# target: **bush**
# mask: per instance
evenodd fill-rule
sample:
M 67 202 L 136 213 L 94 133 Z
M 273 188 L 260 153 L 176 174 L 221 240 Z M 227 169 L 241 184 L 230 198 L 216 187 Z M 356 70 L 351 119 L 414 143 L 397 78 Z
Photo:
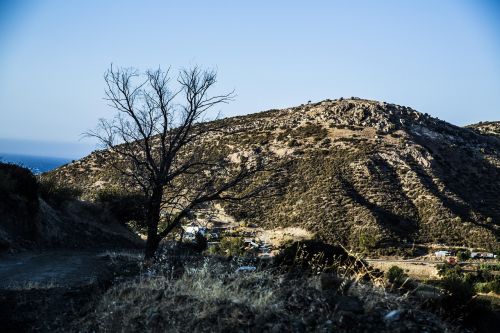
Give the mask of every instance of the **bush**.
M 275 265 L 283 267 L 300 268 L 313 273 L 320 273 L 324 271 L 328 271 L 334 269 L 338 269 L 338 272 L 342 271 L 348 273 L 360 270 L 362 266 L 355 257 L 350 256 L 342 247 L 324 243 L 316 240 L 307 240 L 294 242 L 284 245 L 280 253 L 275 259 Z
M 315 137 L 319 139 L 320 140 L 324 138 L 328 133 L 328 131 L 320 125 L 314 124 L 306 124 L 305 126 L 299 127 L 296 130 L 297 134 L 301 137 Z
M 0 163 L 0 207 L 3 206 L 8 210 L 17 209 L 25 209 L 27 214 L 34 214 L 38 209 L 38 192 L 39 190 L 36 178 L 29 169 L 24 168 L 13 164 Z
M 470 274 L 464 274 L 463 270 L 457 265 L 442 264 L 437 266 L 438 270 L 438 275 L 442 277 L 440 283 L 441 287 L 449 294 L 442 303 L 446 311 L 454 311 L 458 310 L 470 301 L 474 293 L 473 283 L 474 277 Z
M 194 262 L 184 261 L 182 270 L 168 264 L 172 261 L 168 257 L 165 265 L 159 265 L 160 274 L 149 271 L 137 279 L 128 279 L 121 283 L 117 283 L 96 298 L 92 311 L 86 311 L 83 318 L 71 322 L 72 328 L 65 331 L 133 332 L 137 331 L 156 332 L 168 331 L 177 332 L 326 332 L 433 331 L 437 332 L 458 331 L 429 311 L 416 306 L 406 298 L 391 294 L 367 284 L 340 279 L 341 284 L 349 286 L 340 296 L 318 289 L 320 278 L 258 267 L 256 271 L 248 273 L 238 272 L 239 261 L 223 261 L 216 258 Z M 395 322 L 387 323 L 382 319 L 388 312 L 389 307 L 401 310 L 404 315 Z
M 405 273 L 403 269 L 397 266 L 392 266 L 386 273 L 386 277 L 389 282 L 396 284 L 403 284 L 407 278 L 408 277 Z
M 362 250 L 367 251 L 371 250 L 377 247 L 378 240 L 375 234 L 374 233 L 366 232 L 362 232 L 359 236 L 359 246 Z
M 466 261 L 466 260 L 470 259 L 471 254 L 470 251 L 466 250 L 459 250 L 457 253 L 457 255 L 458 259 L 462 261 Z
M 331 139 L 329 138 L 325 138 L 321 143 L 321 147 L 329 147 L 331 143 Z
M 457 275 L 458 276 L 462 276 L 463 274 L 461 267 L 457 265 L 452 265 L 445 263 L 441 264 L 438 264 L 436 267 L 438 271 L 438 276 L 444 278 Z
M 145 212 L 144 207 L 145 199 L 142 194 L 134 192 L 126 192 L 117 188 L 106 188 L 97 192 L 96 199 L 97 202 L 106 209 L 121 223 L 130 223 L 134 225 L 134 229 L 141 229 L 145 227 Z
M 445 304 L 452 308 L 463 305 L 470 301 L 474 295 L 474 291 L 473 286 L 469 279 L 464 276 L 454 275 L 449 275 L 441 280 L 441 286 L 448 292 L 448 296 Z
M 474 287 L 475 292 L 482 293 L 486 293 L 493 292 L 497 294 L 500 294 L 500 280 L 496 280 L 488 282 L 484 282 L 476 283 Z
M 195 240 L 194 244 L 195 246 L 195 250 L 200 253 L 204 251 L 208 248 L 208 244 L 207 239 L 202 233 L 199 232 L 195 234 Z
M 82 190 L 72 186 L 67 185 L 63 185 L 57 181 L 54 177 L 48 176 L 41 176 L 39 182 L 40 196 L 49 204 L 53 206 L 58 208 L 62 206 L 62 204 L 69 201 L 78 199 L 82 194 Z
M 36 178 L 30 170 L 10 163 L 0 163 L 0 195 L 6 196 L 7 195 L 19 195 L 31 201 L 36 199 L 38 195 L 38 184 Z
M 244 241 L 242 237 L 224 237 L 221 241 L 218 246 L 218 253 L 230 256 L 241 256 L 245 254 L 244 243 Z

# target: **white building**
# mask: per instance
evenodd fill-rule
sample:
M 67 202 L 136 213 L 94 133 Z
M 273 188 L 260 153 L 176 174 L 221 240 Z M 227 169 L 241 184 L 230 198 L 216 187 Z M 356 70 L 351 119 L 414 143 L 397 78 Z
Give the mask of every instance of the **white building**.
M 186 238 L 193 237 L 198 233 L 199 233 L 204 236 L 206 234 L 207 230 L 207 228 L 205 227 L 201 227 L 197 225 L 187 225 L 189 226 L 184 226 L 183 228 Z
M 479 258 L 490 259 L 494 259 L 498 257 L 492 253 L 484 252 L 471 252 L 471 258 Z
M 437 251 L 435 252 L 435 256 L 439 258 L 442 257 L 450 256 L 451 255 L 450 251 L 440 250 L 442 251 Z

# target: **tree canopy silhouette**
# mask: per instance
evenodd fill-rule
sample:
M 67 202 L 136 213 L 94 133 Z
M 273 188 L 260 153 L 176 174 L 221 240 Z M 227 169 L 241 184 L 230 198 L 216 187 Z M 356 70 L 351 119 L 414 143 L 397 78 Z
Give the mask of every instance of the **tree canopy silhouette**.
M 207 114 L 217 106 L 231 101 L 235 93 L 210 94 L 217 80 L 216 71 L 203 70 L 198 67 L 180 70 L 174 82 L 169 72 L 161 69 L 149 70 L 143 73 L 131 68 L 116 68 L 112 66 L 105 72 L 106 99 L 116 112 L 111 120 L 101 119 L 96 130 L 86 134 L 97 138 L 112 154 L 112 164 L 131 187 L 142 192 L 145 198 L 144 207 L 147 235 L 145 259 L 153 257 L 161 241 L 176 228 L 198 208 L 209 202 L 221 200 L 241 200 L 257 195 L 268 185 L 250 186 L 253 176 L 266 170 L 258 154 L 245 157 L 236 162 L 217 152 L 211 146 L 225 134 L 224 121 L 206 122 Z

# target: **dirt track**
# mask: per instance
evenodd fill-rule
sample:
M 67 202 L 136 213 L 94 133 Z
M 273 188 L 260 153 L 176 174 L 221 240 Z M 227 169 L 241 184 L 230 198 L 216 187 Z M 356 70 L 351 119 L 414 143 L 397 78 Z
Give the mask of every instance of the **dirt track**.
M 0 289 L 21 289 L 33 287 L 51 287 L 55 286 L 66 287 L 76 287 L 88 285 L 94 283 L 109 274 L 105 259 L 99 256 L 100 252 L 61 250 L 56 251 L 40 252 L 28 252 L 5 255 L 0 255 Z

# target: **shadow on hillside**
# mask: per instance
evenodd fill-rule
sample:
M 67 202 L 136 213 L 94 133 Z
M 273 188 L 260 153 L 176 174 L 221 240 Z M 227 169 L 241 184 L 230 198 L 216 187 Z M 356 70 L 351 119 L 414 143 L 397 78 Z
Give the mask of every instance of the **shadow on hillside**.
M 356 203 L 368 209 L 372 213 L 375 218 L 377 223 L 384 228 L 401 239 L 412 239 L 418 230 L 418 226 L 415 221 L 413 221 L 407 218 L 396 214 L 383 207 L 369 201 L 355 188 L 351 181 L 342 176 L 339 179 L 342 187 L 348 196 Z
M 413 139 L 428 150 L 435 158 L 431 166 L 432 174 L 429 174 L 416 160 L 411 159 L 410 164 L 411 168 L 419 177 L 422 184 L 434 195 L 442 201 L 445 206 L 454 214 L 462 218 L 462 220 L 474 223 L 490 230 L 498 237 L 498 233 L 491 224 L 482 223 L 477 219 L 485 219 L 489 217 L 498 223 L 500 219 L 500 202 L 497 198 L 500 194 L 500 169 L 484 158 L 484 155 L 476 153 L 468 148 L 457 146 L 451 147 L 435 141 L 426 140 L 415 135 Z M 436 176 L 441 179 L 449 192 L 448 194 L 440 190 L 433 180 L 432 175 Z M 477 217 L 477 213 L 483 216 Z

